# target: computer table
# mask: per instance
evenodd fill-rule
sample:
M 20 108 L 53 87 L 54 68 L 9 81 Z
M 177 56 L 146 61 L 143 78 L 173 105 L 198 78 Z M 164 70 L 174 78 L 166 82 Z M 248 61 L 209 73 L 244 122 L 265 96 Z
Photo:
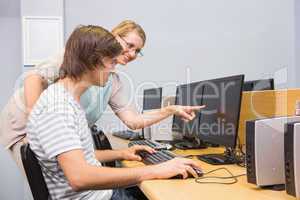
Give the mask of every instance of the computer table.
M 254 185 L 247 183 L 246 176 L 238 177 L 238 182 L 232 185 L 211 184 L 197 183 L 192 179 L 181 180 L 179 179 L 156 180 L 145 181 L 138 185 L 148 199 L 153 200 L 197 200 L 201 199 L 218 200 L 224 199 L 233 200 L 295 200 L 294 197 L 287 195 L 285 191 L 278 191 L 266 190 L 258 188 Z M 205 172 L 216 168 L 225 167 L 235 175 L 243 174 L 246 173 L 246 169 L 235 165 L 215 166 L 199 161 Z M 223 148 L 207 148 L 209 149 L 195 150 L 175 150 L 174 152 L 180 155 L 194 155 L 223 152 Z M 108 133 L 107 135 L 114 149 L 126 148 L 129 141 L 115 137 Z M 127 161 L 123 161 L 122 164 L 125 167 L 135 167 L 145 165 L 141 162 Z M 220 176 L 228 175 L 225 171 L 214 174 Z M 215 181 L 223 181 L 219 179 Z

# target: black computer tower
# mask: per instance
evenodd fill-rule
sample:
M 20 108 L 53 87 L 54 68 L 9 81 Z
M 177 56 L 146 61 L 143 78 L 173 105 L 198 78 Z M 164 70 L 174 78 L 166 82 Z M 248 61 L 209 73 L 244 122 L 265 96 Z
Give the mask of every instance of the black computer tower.
M 292 123 L 287 123 L 285 129 L 285 138 L 284 142 L 285 158 L 285 168 L 286 186 L 286 190 L 287 194 L 300 198 L 300 122 L 296 122 Z

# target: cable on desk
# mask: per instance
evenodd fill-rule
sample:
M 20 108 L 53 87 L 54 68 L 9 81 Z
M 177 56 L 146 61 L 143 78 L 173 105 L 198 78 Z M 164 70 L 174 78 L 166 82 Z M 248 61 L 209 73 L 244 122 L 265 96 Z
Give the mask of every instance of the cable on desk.
M 206 184 L 222 184 L 229 185 L 234 184 L 238 182 L 238 177 L 244 176 L 247 174 L 234 175 L 226 168 L 219 168 L 212 170 L 203 174 L 205 175 L 201 177 L 195 178 L 195 182 L 197 183 Z M 220 176 L 222 177 L 214 176 L 204 176 L 209 174 L 210 174 L 216 171 L 220 171 L 218 170 L 224 170 L 230 174 L 230 176 Z M 223 179 L 223 180 L 227 179 L 231 179 L 234 180 L 230 182 L 226 182 L 206 181 L 200 181 L 207 179 Z
M 245 158 L 246 160 L 246 154 L 241 150 L 243 149 L 236 149 L 238 150 L 234 150 L 234 158 L 235 162 L 238 166 L 243 167 L 245 168 L 246 166 L 246 162 Z
M 237 148 L 234 152 L 235 160 L 236 160 L 236 164 L 241 167 L 246 167 L 246 154 L 243 150 L 243 148 L 245 145 L 246 144 L 241 144 L 240 138 L 238 135 L 237 141 L 238 145 L 237 143 Z

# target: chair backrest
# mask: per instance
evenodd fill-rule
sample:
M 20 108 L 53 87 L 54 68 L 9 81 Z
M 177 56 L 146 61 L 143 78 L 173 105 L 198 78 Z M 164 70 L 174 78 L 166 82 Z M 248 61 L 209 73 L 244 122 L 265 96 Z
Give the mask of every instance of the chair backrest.
M 32 194 L 35 200 L 44 200 L 48 199 L 49 195 L 49 192 L 46 184 L 39 164 L 37 158 L 36 158 L 34 153 L 30 148 L 29 144 L 25 144 L 21 146 L 21 155 L 24 168 L 29 184 Z
M 103 131 L 98 129 L 96 125 L 95 125 L 91 127 L 91 131 L 95 146 L 95 149 L 98 150 L 103 150 L 112 149 L 112 147 L 108 139 L 105 135 Z M 116 162 L 114 161 L 110 162 L 103 163 L 103 166 L 116 167 Z

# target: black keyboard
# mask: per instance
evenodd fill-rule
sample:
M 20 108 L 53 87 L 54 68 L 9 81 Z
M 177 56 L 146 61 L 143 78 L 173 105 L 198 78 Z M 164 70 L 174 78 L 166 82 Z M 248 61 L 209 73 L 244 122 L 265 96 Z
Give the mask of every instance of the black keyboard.
M 167 149 L 167 146 L 164 144 L 163 144 L 153 141 L 147 139 L 145 140 L 137 140 L 129 142 L 128 147 L 130 147 L 134 145 L 145 145 L 150 147 L 156 150 L 160 150 Z
M 142 158 L 144 163 L 148 165 L 152 164 L 156 164 L 164 162 L 172 159 L 178 156 L 169 151 L 165 150 L 160 150 L 162 151 L 157 151 L 154 153 L 152 153 L 152 154 L 145 151 L 139 153 L 139 154 Z
M 149 153 L 145 151 L 140 152 L 139 154 L 142 158 L 142 162 L 146 164 L 147 165 L 158 164 L 164 162 L 165 162 L 179 156 L 169 151 L 165 150 L 159 150 L 161 151 L 157 151 L 154 153 Z M 199 176 L 203 176 L 203 174 L 202 170 L 193 168 Z M 171 178 L 182 178 L 182 176 L 180 175 L 176 176 Z M 190 175 L 189 173 L 189 177 L 193 177 Z
M 200 160 L 213 165 L 218 165 L 231 164 L 235 164 L 237 161 L 233 158 L 230 157 L 223 154 L 209 154 L 205 155 L 199 155 L 197 156 Z
M 130 140 L 135 140 L 140 139 L 140 136 L 138 132 L 134 132 L 129 130 L 122 130 L 124 131 L 120 131 L 112 133 L 112 135 L 123 139 Z

